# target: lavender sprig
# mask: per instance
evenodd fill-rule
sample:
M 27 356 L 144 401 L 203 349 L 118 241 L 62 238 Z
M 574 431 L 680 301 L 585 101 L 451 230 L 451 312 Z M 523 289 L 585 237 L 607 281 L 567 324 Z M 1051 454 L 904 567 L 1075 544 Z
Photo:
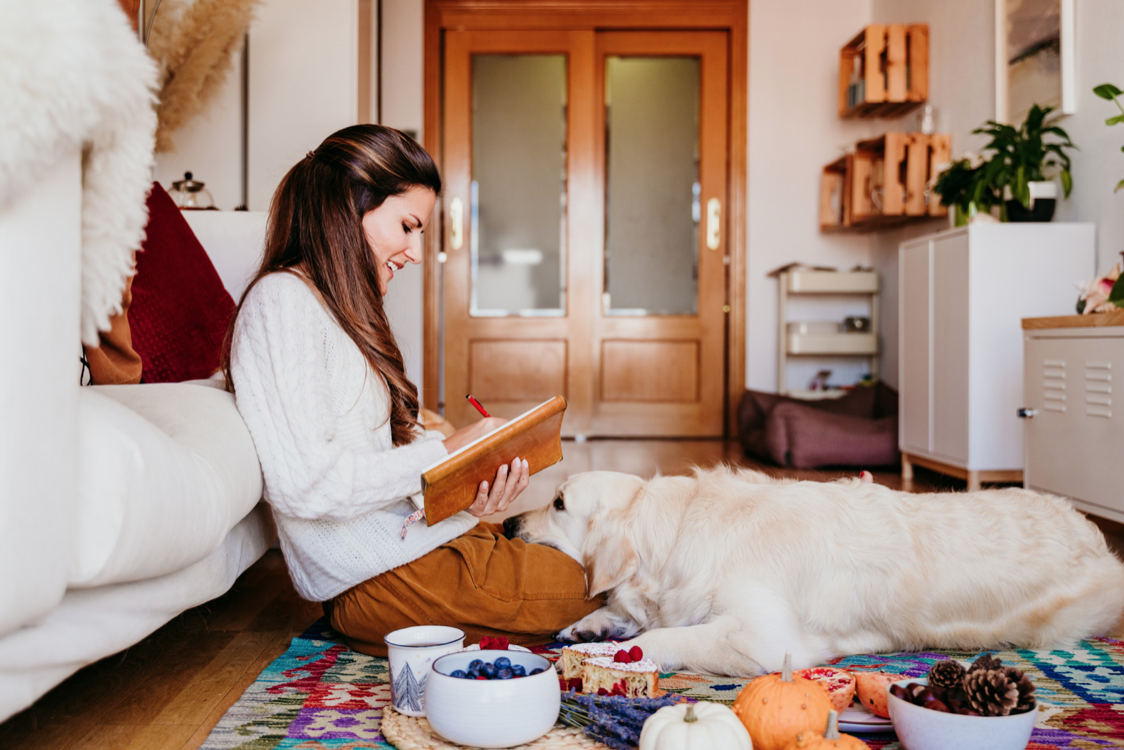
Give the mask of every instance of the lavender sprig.
M 601 742 L 616 750 L 635 750 L 644 722 L 660 708 L 688 700 L 671 694 L 661 698 L 628 698 L 620 696 L 605 696 L 570 692 L 563 692 L 559 720 L 564 725 L 581 728 L 586 736 Z

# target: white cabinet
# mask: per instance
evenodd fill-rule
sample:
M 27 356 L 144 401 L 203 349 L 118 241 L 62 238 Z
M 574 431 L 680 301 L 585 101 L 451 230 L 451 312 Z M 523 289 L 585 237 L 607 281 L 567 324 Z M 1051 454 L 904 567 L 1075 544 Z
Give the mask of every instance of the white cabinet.
M 979 224 L 926 236 L 902 244 L 899 249 L 899 380 L 901 401 L 899 442 L 903 457 L 903 478 L 910 480 L 914 463 L 962 478 L 974 489 L 986 481 L 1021 481 L 1023 462 L 1022 428 L 1016 413 L 1022 405 L 1022 317 L 1060 315 L 1072 311 L 1076 296 L 1073 284 L 1094 274 L 1095 234 L 1094 224 L 1027 224 Z
M 1116 467 L 1124 453 L 1124 405 L 1121 396 L 1121 375 L 1124 371 L 1124 312 L 1024 321 L 1025 349 L 1025 405 L 1028 417 L 1023 423 L 1026 448 L 1025 485 L 1029 488 L 1069 497 L 1079 509 L 1124 523 L 1124 494 L 1121 490 Z

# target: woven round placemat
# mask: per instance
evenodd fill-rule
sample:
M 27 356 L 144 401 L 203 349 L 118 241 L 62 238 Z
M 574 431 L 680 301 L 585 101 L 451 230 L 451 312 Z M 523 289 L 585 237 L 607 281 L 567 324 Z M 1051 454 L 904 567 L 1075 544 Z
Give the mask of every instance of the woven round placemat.
M 472 750 L 471 746 L 453 744 L 442 738 L 434 732 L 424 717 L 412 717 L 401 714 L 388 705 L 383 710 L 381 731 L 386 740 L 392 744 L 399 750 L 461 750 L 466 748 Z M 529 743 L 516 746 L 510 750 L 605 750 L 606 746 L 583 735 L 580 729 L 556 725 L 547 734 Z

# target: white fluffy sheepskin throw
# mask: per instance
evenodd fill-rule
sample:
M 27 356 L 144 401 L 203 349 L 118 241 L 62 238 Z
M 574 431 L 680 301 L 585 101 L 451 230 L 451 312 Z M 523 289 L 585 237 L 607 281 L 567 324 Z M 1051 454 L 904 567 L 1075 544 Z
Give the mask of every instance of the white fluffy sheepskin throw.
M 55 164 L 62 154 L 83 145 L 82 274 L 81 340 L 90 346 L 98 343 L 97 331 L 108 329 L 110 316 L 120 312 L 125 282 L 133 272 L 133 252 L 140 248 L 147 219 L 146 197 L 151 185 L 156 119 L 154 107 L 157 71 L 116 0 L 0 0 L 0 211 Z

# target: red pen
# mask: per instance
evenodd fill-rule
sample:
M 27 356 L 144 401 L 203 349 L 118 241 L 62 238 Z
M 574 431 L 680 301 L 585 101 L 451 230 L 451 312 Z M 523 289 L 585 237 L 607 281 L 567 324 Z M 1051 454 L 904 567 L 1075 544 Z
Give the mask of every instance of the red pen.
M 491 416 L 474 397 L 470 395 L 466 395 L 466 398 L 472 405 L 483 417 L 488 418 Z

